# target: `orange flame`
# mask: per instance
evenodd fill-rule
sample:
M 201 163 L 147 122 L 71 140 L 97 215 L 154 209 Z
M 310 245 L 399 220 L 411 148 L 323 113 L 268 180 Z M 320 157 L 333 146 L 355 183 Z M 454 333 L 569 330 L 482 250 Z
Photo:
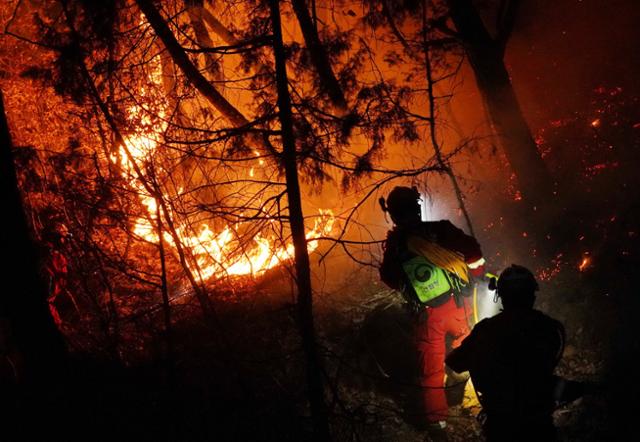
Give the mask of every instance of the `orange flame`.
M 202 281 L 226 276 L 257 275 L 293 258 L 294 249 L 292 244 L 276 246 L 275 241 L 259 234 L 247 241 L 240 242 L 237 235 L 242 223 L 237 223 L 216 233 L 206 224 L 201 225 L 197 234 L 192 233 L 186 226 L 174 226 L 182 247 L 193 257 L 193 263 L 187 264 L 190 270 Z M 127 137 L 125 146 L 120 147 L 119 156 L 112 156 L 111 160 L 120 165 L 123 176 L 138 193 L 140 202 L 146 210 L 146 215 L 135 220 L 133 228 L 134 234 L 150 242 L 157 243 L 158 239 L 156 224 L 157 210 L 157 200 L 149 194 L 135 172 L 134 162 L 138 164 L 148 164 L 152 161 L 167 125 L 165 118 L 166 103 L 162 97 L 154 96 L 153 91 L 142 87 L 139 93 L 143 99 L 151 99 L 160 123 L 153 122 L 149 113 L 139 105 L 131 106 L 128 110 L 129 121 L 137 125 L 137 134 Z M 330 234 L 333 228 L 335 218 L 331 210 L 320 210 L 314 226 L 306 235 L 308 251 L 314 251 L 318 246 L 318 238 Z M 162 72 L 160 63 L 156 62 L 149 79 L 156 85 L 160 84 Z M 163 240 L 174 249 L 176 245 L 173 236 L 164 231 Z M 258 164 L 262 167 L 265 163 L 263 158 L 258 158 Z M 254 177 L 254 168 L 250 168 L 249 175 Z M 254 156 L 259 157 L 259 152 L 254 151 Z
M 581 272 L 585 271 L 588 266 L 589 266 L 591 262 L 591 258 L 587 256 L 584 256 L 581 262 L 578 267 L 579 271 Z

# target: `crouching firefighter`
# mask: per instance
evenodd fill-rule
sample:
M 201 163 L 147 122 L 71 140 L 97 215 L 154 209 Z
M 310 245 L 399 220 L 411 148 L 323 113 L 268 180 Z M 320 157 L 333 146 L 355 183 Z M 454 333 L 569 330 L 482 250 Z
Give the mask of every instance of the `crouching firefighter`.
M 471 312 L 469 297 L 472 293 L 471 276 L 478 277 L 484 274 L 484 260 L 478 242 L 447 220 L 428 222 L 421 221 L 420 196 L 416 188 L 396 187 L 389 193 L 386 201 L 381 197 L 380 203 L 384 212 L 389 214 L 395 226 L 388 234 L 384 246 L 384 255 L 379 274 L 383 282 L 400 292 L 416 315 L 415 337 L 418 351 L 423 402 L 429 434 L 442 439 L 446 438 L 445 428 L 448 415 L 448 405 L 456 405 L 462 402 L 462 393 L 455 399 L 457 403 L 448 404 L 445 388 L 445 367 L 444 363 L 448 339 L 451 348 L 455 347 L 468 335 Z M 456 390 L 463 393 L 467 377 L 459 376 L 452 380 L 457 384 Z
M 461 345 L 447 356 L 446 363 L 455 371 L 469 371 L 483 409 L 483 431 L 489 442 L 517 441 L 530 442 L 550 442 L 556 440 L 556 431 L 553 424 L 552 414 L 557 401 L 572 400 L 579 396 L 568 397 L 567 392 L 558 396 L 558 389 L 568 383 L 576 387 L 578 383 L 559 379 L 552 374 L 564 350 L 564 328 L 561 323 L 533 308 L 538 285 L 532 273 L 524 267 L 513 265 L 502 272 L 497 281 L 497 295 L 502 299 L 503 311 L 497 315 L 479 322 Z

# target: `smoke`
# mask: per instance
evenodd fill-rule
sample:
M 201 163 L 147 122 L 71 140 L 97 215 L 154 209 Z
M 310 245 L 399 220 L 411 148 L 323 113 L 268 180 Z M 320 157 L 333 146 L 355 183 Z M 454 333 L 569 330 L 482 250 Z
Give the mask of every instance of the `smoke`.
M 481 283 L 477 288 L 477 309 L 478 321 L 491 317 L 499 313 L 502 309 L 501 299 L 495 296 L 495 292 L 488 289 L 487 285 Z

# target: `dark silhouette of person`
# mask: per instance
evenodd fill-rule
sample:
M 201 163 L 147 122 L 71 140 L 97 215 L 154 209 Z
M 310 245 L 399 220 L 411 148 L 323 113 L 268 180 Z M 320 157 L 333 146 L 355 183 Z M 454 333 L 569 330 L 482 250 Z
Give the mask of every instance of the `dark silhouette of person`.
M 556 430 L 553 424 L 552 413 L 555 407 L 554 390 L 557 384 L 553 372 L 562 355 L 564 348 L 564 328 L 561 323 L 533 308 L 538 284 L 533 274 L 523 266 L 513 265 L 502 272 L 497 281 L 497 295 L 502 299 L 503 311 L 478 323 L 467 338 L 446 357 L 446 364 L 457 372 L 469 371 L 486 419 L 483 424 L 483 431 L 488 441 L 516 441 L 531 442 L 556 440 Z
M 470 331 L 468 314 L 472 311 L 468 297 L 471 293 L 471 276 L 481 276 L 484 272 L 484 259 L 479 245 L 475 238 L 466 234 L 447 220 L 427 222 L 421 221 L 420 196 L 416 188 L 396 187 L 389 193 L 386 201 L 380 200 L 383 210 L 390 215 L 395 227 L 388 234 L 384 246 L 384 255 L 380 270 L 381 279 L 390 287 L 400 292 L 414 312 L 416 320 L 415 336 L 419 359 L 421 383 L 426 425 L 431 437 L 446 440 L 445 428 L 449 405 L 445 388 L 445 368 L 444 361 L 447 348 L 447 337 L 451 340 L 450 347 L 456 347 Z M 467 378 L 458 376 L 455 380 L 457 389 L 463 393 Z

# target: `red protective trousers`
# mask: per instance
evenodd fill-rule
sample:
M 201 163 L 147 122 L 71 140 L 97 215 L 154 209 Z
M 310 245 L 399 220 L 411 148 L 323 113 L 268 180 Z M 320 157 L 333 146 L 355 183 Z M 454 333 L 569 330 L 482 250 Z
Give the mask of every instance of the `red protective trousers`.
M 427 307 L 427 319 L 419 323 L 416 328 L 417 347 L 419 352 L 419 362 L 422 368 L 421 373 L 421 382 L 425 412 L 428 422 L 444 421 L 448 415 L 448 406 L 444 388 L 445 372 L 446 338 L 448 334 L 452 338 L 451 349 L 459 346 L 462 340 L 469 334 L 470 330 L 466 314 L 471 311 L 468 305 L 458 307 L 452 295 L 447 302 L 437 307 Z

